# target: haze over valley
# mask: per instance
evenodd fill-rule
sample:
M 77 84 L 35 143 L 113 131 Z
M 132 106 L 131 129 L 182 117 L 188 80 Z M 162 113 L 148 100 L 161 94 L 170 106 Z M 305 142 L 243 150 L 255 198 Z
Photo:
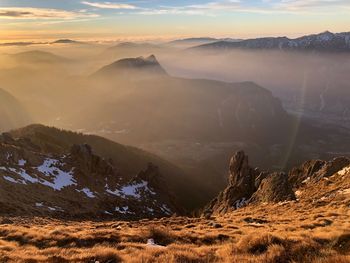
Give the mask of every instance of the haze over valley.
M 170 262 L 174 263 L 201 262 L 302 262 L 313 263 L 350 262 L 350 75 L 350 34 L 347 26 L 349 5 L 346 1 L 259 1 L 216 1 L 192 0 L 187 2 L 153 1 L 28 1 L 17 0 L 0 3 L 0 262 Z

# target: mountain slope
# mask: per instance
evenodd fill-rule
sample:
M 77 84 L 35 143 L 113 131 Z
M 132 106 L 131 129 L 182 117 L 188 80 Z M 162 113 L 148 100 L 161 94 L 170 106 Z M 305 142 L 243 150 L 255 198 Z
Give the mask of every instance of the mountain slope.
M 54 54 L 49 52 L 37 50 L 31 50 L 33 51 L 28 51 L 15 54 L 11 55 L 11 56 L 17 63 L 34 64 L 63 64 L 71 61 L 67 58 L 60 56 Z
M 140 141 L 188 139 L 195 140 L 233 140 L 237 138 L 243 139 L 247 138 L 257 141 L 270 137 L 268 130 L 278 127 L 283 134 L 284 127 L 288 125 L 289 118 L 278 100 L 267 90 L 251 82 L 237 83 L 230 83 L 201 79 L 184 79 L 172 77 L 166 74 L 154 56 L 147 58 L 124 59 L 102 68 L 93 75 L 99 86 L 101 79 L 105 84 L 103 89 L 109 97 L 95 108 L 85 109 L 89 114 L 89 123 L 94 123 L 98 115 L 100 123 L 107 122 L 107 119 L 112 117 L 118 121 L 114 130 L 125 131 L 117 135 L 122 141 L 133 142 Z M 83 126 L 89 130 L 94 127 Z
M 199 201 L 203 198 L 199 193 L 194 192 L 191 178 L 180 169 L 171 163 L 145 151 L 132 147 L 122 145 L 98 136 L 90 135 L 85 135 L 68 131 L 61 130 L 40 125 L 31 125 L 24 128 L 10 132 L 14 138 L 21 139 L 26 139 L 31 141 L 40 147 L 42 151 L 49 154 L 53 152 L 62 155 L 70 151 L 72 146 L 86 144 L 90 145 L 96 154 L 116 165 L 120 174 L 122 174 L 123 182 L 126 183 L 133 179 L 135 175 L 146 168 L 150 162 L 154 164 L 159 168 L 171 192 L 175 194 L 178 201 L 182 207 L 188 208 L 192 208 L 197 205 Z
M 0 131 L 5 131 L 11 129 L 17 128 L 28 124 L 32 121 L 31 120 L 29 116 L 21 104 L 12 95 L 5 91 L 0 89 Z
M 324 51 L 339 52 L 350 51 L 350 32 L 338 33 L 332 33 L 327 31 L 322 33 L 313 35 L 309 35 L 294 39 L 290 39 L 286 37 L 266 38 L 261 38 L 244 40 L 237 42 L 224 41 L 220 41 L 213 43 L 206 44 L 199 46 L 193 48 L 193 50 L 202 50 L 206 49 L 213 50 L 222 50 L 239 48 L 246 49 L 269 49 L 288 50 L 311 51 Z
M 27 215 L 53 215 L 76 218 L 83 217 L 96 217 L 110 216 L 133 219 L 137 218 L 165 216 L 179 211 L 169 194 L 157 167 L 152 164 L 140 172 L 128 182 L 118 170 L 119 165 L 115 165 L 95 154 L 89 145 L 73 145 L 70 150 L 61 154 L 54 151 L 47 153 L 29 139 L 14 139 L 8 134 L 3 134 L 0 138 L 0 178 L 2 186 L 0 192 L 2 205 L 0 210 L 0 214 Z

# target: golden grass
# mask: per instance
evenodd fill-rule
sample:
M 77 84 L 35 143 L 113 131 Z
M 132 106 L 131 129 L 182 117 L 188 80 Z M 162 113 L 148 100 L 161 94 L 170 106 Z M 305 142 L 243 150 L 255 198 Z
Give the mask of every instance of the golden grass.
M 94 222 L 88 221 L 80 222 L 62 221 L 54 219 L 34 218 L 11 218 L 14 224 L 0 224 L 0 262 L 98 262 L 102 263 L 125 262 L 137 263 L 142 262 L 199 263 L 222 262 L 233 263 L 238 262 L 267 263 L 302 262 L 311 263 L 350 262 L 350 231 L 349 208 L 345 206 L 324 206 L 311 209 L 302 208 L 294 202 L 289 203 L 255 207 L 249 206 L 233 213 L 208 219 L 199 218 L 176 217 L 130 222 L 115 221 L 103 222 Z M 159 247 L 148 246 L 146 241 L 152 238 Z

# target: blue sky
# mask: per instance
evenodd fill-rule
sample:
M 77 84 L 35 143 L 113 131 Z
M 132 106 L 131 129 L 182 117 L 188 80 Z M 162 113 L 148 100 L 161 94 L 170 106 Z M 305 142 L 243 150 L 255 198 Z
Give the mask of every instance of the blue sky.
M 127 0 L 123 1 L 113 0 L 106 1 L 96 0 L 0 0 L 0 38 L 47 38 L 66 37 L 89 38 L 138 38 L 166 38 L 186 36 L 211 36 L 250 37 L 266 35 L 276 36 L 281 35 L 294 36 L 327 30 L 336 31 L 350 31 L 350 0 L 214 0 L 210 1 L 202 0 L 175 1 L 155 0 Z

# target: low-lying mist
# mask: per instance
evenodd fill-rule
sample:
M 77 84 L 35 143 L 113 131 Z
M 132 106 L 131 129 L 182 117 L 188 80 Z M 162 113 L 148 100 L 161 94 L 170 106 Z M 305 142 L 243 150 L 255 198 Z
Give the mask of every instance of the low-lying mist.
M 310 158 L 330 158 L 339 154 L 347 154 L 348 134 L 337 126 L 347 126 L 350 120 L 349 79 L 350 60 L 348 54 L 305 53 L 278 51 L 197 51 L 164 45 L 123 43 L 113 46 L 94 44 L 72 44 L 40 45 L 24 47 L 1 47 L 0 66 L 0 88 L 13 96 L 21 109 L 15 109 L 20 115 L 23 108 L 25 112 L 20 118 L 27 118 L 24 122 L 13 122 L 0 127 L 4 131 L 29 123 L 36 122 L 76 131 L 101 135 L 119 142 L 133 145 L 157 154 L 186 169 L 200 180 L 207 177 L 207 183 L 215 182 L 213 193 L 224 185 L 227 160 L 234 151 L 244 149 L 252 158 L 253 163 L 265 167 L 273 166 L 282 170 Z M 130 60 L 127 69 L 117 63 L 107 74 L 94 74 L 105 66 L 124 58 L 133 58 L 143 56 L 145 61 L 166 70 L 167 74 L 144 71 L 138 61 Z M 156 55 L 155 61 L 145 59 L 152 54 Z M 8 114 L 8 119 L 15 118 Z M 226 82 L 243 82 L 234 84 Z M 326 127 L 323 123 L 332 124 Z

